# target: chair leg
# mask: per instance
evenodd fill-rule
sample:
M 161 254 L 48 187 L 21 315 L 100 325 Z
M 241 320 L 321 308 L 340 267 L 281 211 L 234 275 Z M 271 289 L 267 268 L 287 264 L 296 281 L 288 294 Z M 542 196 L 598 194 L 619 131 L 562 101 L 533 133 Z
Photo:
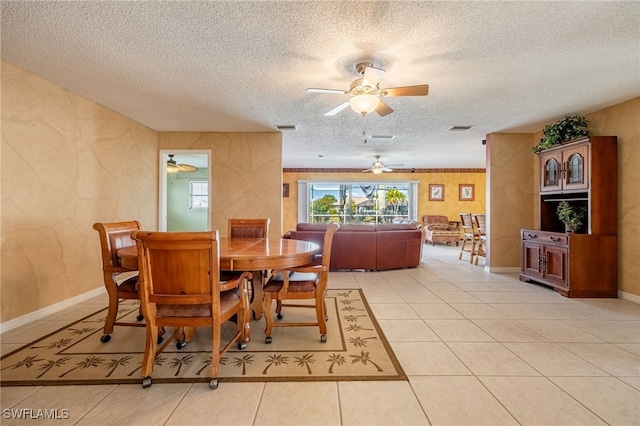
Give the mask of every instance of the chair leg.
M 461 260 L 464 252 L 465 252 L 465 250 L 466 244 L 468 240 L 466 239 L 467 238 L 463 239 L 459 255 L 459 260 Z
M 109 302 L 108 307 L 107 316 L 105 320 L 104 331 L 103 330 L 104 335 L 109 335 L 113 333 L 115 321 L 117 316 L 118 310 L 119 301 L 117 293 L 117 289 L 113 289 L 107 288 L 108 292 Z
M 325 318 L 325 313 L 323 295 L 318 295 L 316 299 L 315 307 L 317 320 L 319 326 L 321 337 L 321 341 L 326 342 L 327 328 Z M 321 336 L 325 336 L 323 341 Z
M 470 264 L 472 264 L 474 259 L 474 257 L 476 254 L 477 247 L 476 246 L 476 240 L 472 240 L 472 242 L 470 254 Z
M 211 328 L 212 336 L 212 355 L 210 369 L 210 378 L 211 376 L 210 387 L 212 389 L 216 389 L 218 386 L 218 381 L 217 379 L 219 371 L 220 351 L 220 347 L 221 339 L 220 335 L 221 329 L 219 321 L 216 324 L 215 320 L 213 325 Z
M 271 343 L 271 334 L 273 326 L 273 322 L 271 310 L 272 301 L 272 297 L 271 293 L 263 293 L 263 303 L 262 307 L 266 325 L 265 330 L 265 343 Z
M 150 321 L 146 328 L 146 334 L 145 349 L 141 373 L 142 376 L 145 381 L 143 381 L 143 387 L 147 387 L 151 385 L 150 379 L 147 384 L 149 385 L 145 386 L 146 378 L 150 378 L 153 371 L 157 348 L 158 328 L 155 324 L 155 321 L 147 316 L 147 321 Z

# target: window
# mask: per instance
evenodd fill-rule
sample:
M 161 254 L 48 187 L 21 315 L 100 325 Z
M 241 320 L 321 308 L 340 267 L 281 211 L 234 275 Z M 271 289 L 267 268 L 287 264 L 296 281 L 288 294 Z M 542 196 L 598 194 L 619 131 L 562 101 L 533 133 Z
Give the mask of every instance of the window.
M 209 196 L 208 193 L 208 181 L 189 181 L 189 209 L 207 209 L 208 207 Z
M 299 221 L 308 223 L 335 221 L 342 223 L 389 223 L 401 219 L 409 219 L 414 220 L 417 215 L 417 182 L 327 182 L 299 181 Z

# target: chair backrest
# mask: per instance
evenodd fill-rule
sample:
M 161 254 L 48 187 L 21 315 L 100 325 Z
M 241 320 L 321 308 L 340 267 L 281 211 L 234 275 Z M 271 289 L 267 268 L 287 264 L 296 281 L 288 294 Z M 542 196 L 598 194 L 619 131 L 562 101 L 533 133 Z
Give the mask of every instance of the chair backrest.
M 473 215 L 479 233 L 484 234 L 486 233 L 486 214 L 475 214 Z
M 339 223 L 331 222 L 327 227 L 323 242 L 322 257 L 322 264 L 326 269 L 326 271 L 329 271 L 330 263 L 331 251 L 333 239 L 335 233 L 340 227 Z
M 430 225 L 433 224 L 443 224 L 448 226 L 450 222 L 448 218 L 448 216 L 440 215 L 424 215 L 423 218 L 423 224 L 425 227 Z
M 264 219 L 228 219 L 228 234 L 229 238 L 268 238 L 269 230 L 270 218 Z
M 129 221 L 106 223 L 95 223 L 92 228 L 99 232 L 100 239 L 103 268 L 108 267 L 116 267 L 121 266 L 116 252 L 121 248 L 136 245 L 131 236 L 131 232 L 142 229 L 139 221 L 133 221 Z
M 141 300 L 145 303 L 161 305 L 211 305 L 214 310 L 220 305 L 219 288 L 220 284 L 219 245 L 218 231 L 204 232 L 161 232 L 135 231 L 131 237 L 137 242 L 141 276 L 143 281 L 141 292 Z M 178 311 L 174 316 L 181 316 Z
M 463 228 L 467 228 L 471 230 L 473 229 L 473 224 L 472 217 L 471 213 L 460 213 L 461 223 L 461 224 Z

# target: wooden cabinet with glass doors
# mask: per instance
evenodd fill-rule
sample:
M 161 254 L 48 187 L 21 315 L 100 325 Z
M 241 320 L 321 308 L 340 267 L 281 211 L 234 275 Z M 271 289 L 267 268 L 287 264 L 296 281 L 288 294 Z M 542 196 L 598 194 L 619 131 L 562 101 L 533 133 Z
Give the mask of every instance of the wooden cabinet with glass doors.
M 541 192 L 575 190 L 588 189 L 589 181 L 589 169 L 588 165 L 589 139 L 584 139 L 563 148 L 556 148 L 544 151 L 540 154 L 541 164 Z
M 531 281 L 551 286 L 566 297 L 617 297 L 617 137 L 593 136 L 542 151 L 539 156 L 540 166 L 539 221 L 539 229 L 521 229 L 521 267 L 520 280 Z M 585 212 L 583 224 L 576 233 L 564 233 L 564 225 L 557 217 L 556 210 L 560 201 L 566 201 L 572 206 Z

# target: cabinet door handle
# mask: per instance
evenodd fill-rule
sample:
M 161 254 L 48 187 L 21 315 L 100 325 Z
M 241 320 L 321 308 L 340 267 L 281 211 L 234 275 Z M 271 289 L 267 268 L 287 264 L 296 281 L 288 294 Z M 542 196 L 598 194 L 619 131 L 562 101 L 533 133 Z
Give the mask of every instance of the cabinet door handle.
M 551 236 L 549 237 L 551 241 L 556 242 L 557 242 L 561 241 L 560 237 L 557 237 Z
M 530 238 L 537 238 L 537 234 L 533 234 L 529 233 L 526 235 Z

